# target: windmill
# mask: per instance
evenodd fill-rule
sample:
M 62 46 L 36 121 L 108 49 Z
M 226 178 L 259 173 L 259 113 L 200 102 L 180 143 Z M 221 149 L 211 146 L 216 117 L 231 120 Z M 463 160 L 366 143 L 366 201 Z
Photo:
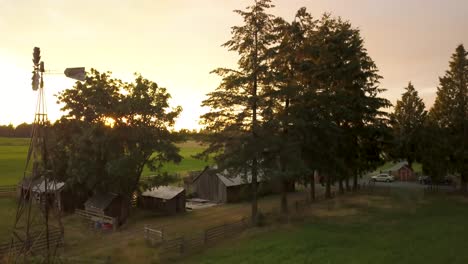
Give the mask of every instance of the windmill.
M 60 210 L 57 210 L 57 202 L 55 198 L 59 189 L 64 185 L 58 182 L 55 175 L 50 166 L 48 156 L 48 131 L 49 123 L 44 93 L 44 63 L 41 59 L 40 49 L 35 46 L 33 54 L 32 90 L 38 93 L 36 108 L 31 137 L 23 177 L 19 189 L 19 196 L 14 226 L 12 232 L 10 248 L 7 261 L 11 263 L 55 263 L 60 262 L 58 257 L 59 251 L 63 243 L 64 231 L 61 221 Z M 85 80 L 84 68 L 73 68 L 65 70 L 66 76 L 74 79 Z

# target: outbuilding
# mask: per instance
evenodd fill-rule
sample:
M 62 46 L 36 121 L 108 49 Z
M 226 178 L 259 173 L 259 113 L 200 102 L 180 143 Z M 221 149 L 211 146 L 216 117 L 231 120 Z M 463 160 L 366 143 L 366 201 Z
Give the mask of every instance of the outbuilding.
M 191 185 L 194 196 L 203 199 L 213 201 L 219 203 L 227 203 L 240 201 L 248 197 L 250 193 L 250 185 L 252 178 L 250 173 L 243 175 L 239 173 L 234 175 L 229 174 L 227 170 L 221 172 L 215 169 L 206 168 L 199 175 L 193 178 Z M 279 183 L 268 181 L 262 173 L 259 173 L 258 177 L 259 189 L 259 193 L 262 194 L 275 193 L 280 192 L 281 186 Z M 293 191 L 295 186 L 294 182 L 289 182 L 287 188 L 288 192 Z
M 117 219 L 119 225 L 123 224 L 126 220 L 128 216 L 129 212 L 129 203 L 124 200 L 122 196 L 114 193 L 96 193 L 84 203 L 85 211 L 101 215 L 112 217 Z
M 390 174 L 394 176 L 396 180 L 403 181 L 416 181 L 416 176 L 412 169 L 411 169 L 406 161 L 404 161 L 396 164 L 388 170 L 389 174 Z
M 64 182 L 58 182 L 41 178 L 34 181 L 29 180 L 25 180 L 21 185 L 21 195 L 25 195 L 27 198 L 31 194 L 32 199 L 39 203 L 43 204 L 46 200 L 51 208 L 52 206 L 62 212 L 72 212 L 75 208 L 74 199 L 70 192 L 66 190 Z
M 142 193 L 138 201 L 139 207 L 159 213 L 164 214 L 172 214 L 181 213 L 185 212 L 186 202 L 186 196 L 185 189 L 181 187 L 171 186 L 158 186 L 150 189 Z

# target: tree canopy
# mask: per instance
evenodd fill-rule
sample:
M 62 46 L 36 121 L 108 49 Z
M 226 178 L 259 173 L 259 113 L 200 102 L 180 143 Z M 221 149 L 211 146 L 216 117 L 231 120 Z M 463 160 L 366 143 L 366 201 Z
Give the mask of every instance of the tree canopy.
M 299 9 L 294 20 L 290 22 L 266 13 L 272 6 L 268 0 L 257 1 L 245 11 L 237 11 L 244 19 L 244 26 L 233 27 L 232 39 L 224 45 L 239 54 L 238 69 L 218 69 L 214 71 L 222 77 L 221 85 L 202 103 L 212 109 L 201 118 L 207 130 L 213 132 L 210 142 L 210 146 L 204 154 L 216 153 L 215 159 L 221 167 L 243 171 L 250 171 L 254 176 L 259 169 L 269 178 L 286 185 L 289 180 L 295 181 L 318 168 L 330 177 L 328 183 L 335 180 L 341 181 L 353 177 L 357 189 L 357 176 L 374 167 L 381 159 L 381 147 L 388 131 L 386 114 L 382 109 L 390 105 L 386 99 L 380 98 L 379 77 L 377 68 L 365 49 L 358 29 L 353 28 L 350 23 L 326 14 L 321 19 L 314 19 L 305 8 Z M 283 211 L 287 211 L 286 195 L 283 191 L 282 202 Z M 251 191 L 256 194 L 255 186 Z
M 99 191 L 110 191 L 130 196 L 138 188 L 143 169 L 146 165 L 159 176 L 153 180 L 160 184 L 171 178 L 160 172 L 163 163 L 171 161 L 178 162 L 182 159 L 178 153 L 179 149 L 173 143 L 178 139 L 170 130 L 182 109 L 178 107 L 171 108 L 168 102 L 170 95 L 165 88 L 160 87 L 155 83 L 136 74 L 134 83 L 126 83 L 111 77 L 110 73 L 101 73 L 96 70 L 92 69 L 83 83 L 77 82 L 73 88 L 67 89 L 58 94 L 58 102 L 64 105 L 62 109 L 66 114 L 53 125 L 51 137 L 54 143 L 51 155 L 57 176 L 71 185 L 75 189 L 82 192 Z
M 468 91 L 468 54 L 463 45 L 459 45 L 452 56 L 449 63 L 449 67 L 444 76 L 439 79 L 440 83 L 437 92 L 437 96 L 434 105 L 431 109 L 429 115 L 431 130 L 437 133 L 438 143 L 436 144 L 444 147 L 439 149 L 441 158 L 438 163 L 444 163 L 443 167 L 448 172 L 460 175 L 462 190 L 466 192 L 467 188 L 468 177 L 467 173 L 468 167 L 468 109 L 467 105 Z M 427 164 L 426 165 L 434 167 L 433 165 Z
M 393 129 L 395 141 L 394 144 L 394 155 L 396 159 L 406 159 L 411 168 L 414 161 L 420 160 L 420 154 L 421 134 L 427 113 L 425 109 L 425 105 L 412 84 L 410 82 L 407 87 L 406 87 L 401 99 L 397 101 L 394 111 L 391 115 L 391 121 Z

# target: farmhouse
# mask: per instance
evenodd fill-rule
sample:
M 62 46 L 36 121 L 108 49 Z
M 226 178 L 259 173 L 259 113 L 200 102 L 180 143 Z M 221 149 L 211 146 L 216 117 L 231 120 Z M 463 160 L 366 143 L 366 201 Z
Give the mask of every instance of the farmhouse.
M 247 174 L 247 176 L 241 174 L 231 175 L 226 171 L 220 172 L 214 169 L 205 168 L 199 175 L 193 178 L 191 185 L 194 195 L 199 198 L 214 201 L 220 203 L 224 203 L 237 202 L 243 199 L 249 193 L 248 189 L 251 182 L 251 174 Z M 259 174 L 258 178 L 260 194 L 264 194 L 273 192 L 277 192 L 281 189 L 279 185 L 273 182 L 268 181 L 263 174 Z M 288 186 L 288 191 L 294 191 L 294 182 L 291 182 Z
M 169 186 L 162 186 L 158 187 L 155 187 L 142 193 L 138 200 L 138 204 L 141 208 L 154 211 L 159 213 L 166 214 L 173 214 L 185 212 L 185 204 L 186 202 L 185 189 L 181 187 Z
M 400 162 L 396 164 L 388 170 L 389 173 L 394 176 L 396 180 L 403 181 L 414 181 L 416 180 L 416 176 L 412 169 L 411 169 L 406 161 L 402 162 Z
M 125 202 L 122 196 L 117 194 L 111 193 L 96 193 L 90 198 L 85 202 L 84 206 L 86 211 L 97 214 L 111 217 L 116 218 L 119 225 L 125 222 L 128 216 L 129 212 L 129 203 Z

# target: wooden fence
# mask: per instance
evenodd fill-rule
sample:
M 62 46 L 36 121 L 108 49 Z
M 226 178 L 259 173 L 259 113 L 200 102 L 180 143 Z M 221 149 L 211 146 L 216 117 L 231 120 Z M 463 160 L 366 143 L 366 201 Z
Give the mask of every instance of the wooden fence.
M 16 195 L 18 186 L 16 185 L 10 185 L 6 186 L 0 186 L 0 197 L 10 196 L 14 196 Z
M 144 229 L 144 237 L 147 242 L 150 246 L 154 246 L 158 245 L 164 241 L 164 232 L 161 228 L 161 230 L 152 228 L 150 228 L 147 226 L 145 226 Z
M 53 229 L 49 231 L 49 237 L 48 239 L 49 243 L 47 243 L 47 238 L 44 232 L 38 232 L 31 234 L 30 244 L 28 248 L 25 248 L 25 242 L 16 241 L 12 244 L 10 243 L 6 243 L 0 244 L 0 260 L 9 257 L 13 257 L 20 252 L 24 253 L 26 251 L 31 255 L 35 255 L 40 254 L 47 249 L 48 246 L 52 251 L 59 247 L 63 246 L 63 236 L 62 232 L 58 229 Z
M 109 216 L 103 215 L 93 212 L 84 210 L 76 209 L 75 210 L 75 214 L 76 214 L 86 220 L 94 223 L 97 222 L 111 224 L 113 228 L 114 232 L 116 229 L 117 231 L 118 223 L 117 219 Z
M 245 217 L 237 221 L 205 229 L 201 232 L 195 233 L 190 235 L 177 237 L 172 239 L 165 240 L 164 237 L 163 232 L 159 233 L 154 233 L 146 232 L 147 228 L 145 228 L 145 238 L 148 239 L 146 234 L 151 234 L 150 236 L 161 238 L 161 241 L 157 244 L 159 247 L 159 254 L 161 258 L 167 258 L 180 256 L 203 249 L 204 247 L 222 239 L 233 236 L 233 235 L 242 231 L 247 228 L 249 223 Z

